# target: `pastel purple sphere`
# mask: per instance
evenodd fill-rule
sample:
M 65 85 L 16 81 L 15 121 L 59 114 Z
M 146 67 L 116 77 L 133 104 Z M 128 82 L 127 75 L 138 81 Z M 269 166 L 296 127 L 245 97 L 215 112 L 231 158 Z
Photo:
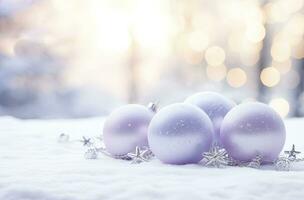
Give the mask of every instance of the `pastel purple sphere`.
M 106 120 L 104 125 L 103 132 L 103 137 L 105 146 L 107 151 L 112 155 L 124 155 L 135 150 L 136 146 L 142 147 L 144 146 L 148 146 L 147 135 L 148 127 L 154 113 L 146 107 L 141 105 L 130 104 L 121 107 L 113 111 Z
M 270 106 L 260 103 L 245 103 L 237 106 L 230 111 L 223 120 L 220 137 L 222 145 L 233 159 L 240 161 L 250 161 L 258 155 L 262 156 L 262 163 L 268 163 L 276 160 L 284 145 L 286 134 L 285 127 L 282 119 Z
M 203 111 L 193 105 L 184 103 L 176 103 L 163 108 L 157 113 L 155 115 L 150 124 L 148 132 L 148 139 L 150 148 L 158 159 L 165 163 L 172 164 L 179 164 L 198 163 L 202 158 L 202 153 L 208 151 L 212 143 L 212 138 L 213 130 L 211 121 Z
M 201 92 L 193 95 L 187 98 L 184 102 L 192 104 L 203 110 L 208 116 L 211 120 L 213 125 L 214 131 L 214 142 L 220 145 L 220 140 L 219 142 L 220 134 L 220 129 L 222 121 L 227 113 L 235 106 L 235 103 L 229 99 L 224 96 L 214 92 Z

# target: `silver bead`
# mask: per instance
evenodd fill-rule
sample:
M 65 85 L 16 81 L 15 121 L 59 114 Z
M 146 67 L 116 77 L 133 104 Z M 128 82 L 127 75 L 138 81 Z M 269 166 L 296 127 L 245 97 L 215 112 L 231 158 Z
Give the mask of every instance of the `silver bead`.
M 97 152 L 94 148 L 90 148 L 86 150 L 84 154 L 84 157 L 87 159 L 97 159 L 98 155 L 97 156 Z
M 58 138 L 58 142 L 61 143 L 65 143 L 69 141 L 69 135 L 64 133 L 61 133 Z
M 248 167 L 257 169 L 260 168 L 262 159 L 263 157 L 261 155 L 257 155 L 254 159 L 251 159 L 253 160 L 249 162 L 247 166 Z
M 279 171 L 289 171 L 291 167 L 291 162 L 289 158 L 283 157 L 279 157 L 275 162 L 275 169 Z

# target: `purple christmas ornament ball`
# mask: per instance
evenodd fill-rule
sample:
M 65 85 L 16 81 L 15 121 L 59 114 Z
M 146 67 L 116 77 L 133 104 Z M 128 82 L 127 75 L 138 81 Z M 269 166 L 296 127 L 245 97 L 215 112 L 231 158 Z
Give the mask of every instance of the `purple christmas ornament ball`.
M 235 103 L 229 99 L 224 96 L 214 92 L 201 92 L 193 95 L 187 98 L 185 101 L 187 103 L 193 104 L 201 109 L 208 115 L 211 120 L 213 124 L 214 130 L 214 142 L 220 145 L 219 143 L 220 133 L 220 129 L 222 121 L 227 113 L 235 106 Z
M 150 124 L 148 132 L 148 139 L 150 148 L 158 159 L 165 163 L 172 164 L 179 164 L 198 163 L 202 158 L 202 153 L 208 151 L 212 143 L 212 138 L 213 130 L 211 121 L 203 111 L 193 105 L 184 103 L 176 103 L 163 108 L 155 115 Z
M 250 161 L 258 155 L 262 156 L 262 162 L 267 163 L 276 160 L 284 145 L 286 134 L 285 127 L 282 118 L 269 106 L 264 104 L 254 102 L 256 103 L 246 103 L 238 105 L 229 112 L 224 119 L 221 128 L 220 140 L 223 146 L 232 158 L 238 161 L 246 162 Z
M 146 107 L 141 105 L 130 104 L 121 107 L 113 111 L 106 120 L 104 125 L 103 132 L 103 137 L 105 146 L 107 151 L 112 155 L 124 155 L 135 150 L 136 146 L 142 147 L 144 146 L 148 146 L 147 135 L 148 127 L 151 120 L 154 114 L 151 110 Z

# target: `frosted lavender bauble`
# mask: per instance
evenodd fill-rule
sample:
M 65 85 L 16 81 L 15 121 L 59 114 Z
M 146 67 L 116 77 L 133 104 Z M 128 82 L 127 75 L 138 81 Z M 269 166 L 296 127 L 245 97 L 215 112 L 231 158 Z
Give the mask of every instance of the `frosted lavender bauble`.
M 148 134 L 149 145 L 152 151 L 158 159 L 165 163 L 172 164 L 177 164 L 198 163 L 202 158 L 202 153 L 208 151 L 212 143 L 212 138 L 213 130 L 211 121 L 203 111 L 193 105 L 182 103 L 176 103 L 163 108 L 155 115 L 150 124 Z
M 204 111 L 208 115 L 211 120 L 213 124 L 214 130 L 214 142 L 219 143 L 220 131 L 221 124 L 223 119 L 228 112 L 235 106 L 235 103 L 229 99 L 217 93 L 213 92 L 203 92 L 192 95 L 185 100 L 186 103 L 189 103 L 197 106 Z
M 225 148 L 230 156 L 235 159 L 241 161 L 251 161 L 256 155 L 260 155 L 264 158 L 262 160 L 264 163 L 274 161 L 278 156 L 284 146 L 286 134 L 285 127 L 282 119 L 273 109 L 266 105 L 261 103 L 245 103 L 237 106 L 228 113 L 224 119 L 222 124 L 220 138 L 224 148 Z
M 106 149 L 110 154 L 115 155 L 122 155 L 126 154 L 135 150 L 136 146 L 142 147 L 143 146 L 148 146 L 147 137 L 147 133 L 149 124 L 154 114 L 153 112 L 144 106 L 140 105 L 130 104 L 131 105 L 126 105 L 114 110 L 106 120 L 104 125 L 103 132 L 103 136 L 104 142 Z

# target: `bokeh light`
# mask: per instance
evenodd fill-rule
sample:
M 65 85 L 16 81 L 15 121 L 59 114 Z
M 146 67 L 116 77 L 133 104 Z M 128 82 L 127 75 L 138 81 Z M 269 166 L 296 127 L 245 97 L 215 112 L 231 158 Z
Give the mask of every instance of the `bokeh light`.
M 191 33 L 190 33 L 188 37 L 188 43 L 191 49 L 195 51 L 200 52 L 206 49 L 209 43 L 209 38 L 208 34 L 207 34 L 203 31 L 196 31 Z
M 276 86 L 279 83 L 280 79 L 280 74 L 278 70 L 276 68 L 272 67 L 268 67 L 264 69 L 263 69 L 261 73 L 260 78 L 262 82 L 265 86 L 272 87 Z
M 276 68 L 281 74 L 285 74 L 289 72 L 291 70 L 292 66 L 291 60 L 287 60 L 283 62 L 280 62 L 272 61 L 272 66 Z
M 237 88 L 241 87 L 245 84 L 247 80 L 247 76 L 243 69 L 239 68 L 232 68 L 234 69 L 230 69 L 227 74 L 227 81 L 229 85 L 235 88 Z
M 299 107 L 304 107 L 304 102 L 297 97 L 303 92 L 304 68 L 304 0 L 275 0 L 263 2 L 256 0 L 232 0 L 222 1 L 218 0 L 201 3 L 201 1 L 166 1 L 160 0 L 122 1 L 78 0 L 72 3 L 60 0 L 45 0 L 41 1 L 32 1 L 22 10 L 11 7 L 9 12 L 0 6 L 0 25 L 3 29 L 0 36 L 0 86 L 0 114 L 10 108 L 2 107 L 1 101 L 18 103 L 20 95 L 17 91 L 31 91 L 31 87 L 36 88 L 44 88 L 43 92 L 52 93 L 54 100 L 62 97 L 57 92 L 76 90 L 74 97 L 83 96 L 79 90 L 87 91 L 93 87 L 95 91 L 91 93 L 103 99 L 117 99 L 117 102 L 145 104 L 152 99 L 158 99 L 163 102 L 170 102 L 175 96 L 182 96 L 198 90 L 214 90 L 233 97 L 238 103 L 246 99 L 257 99 L 268 103 L 273 96 L 283 96 L 290 101 L 290 117 L 299 115 Z M 42 96 L 42 91 L 34 91 L 32 96 Z M 25 2 L 25 0 L 17 0 L 7 6 L 13 6 L 18 2 Z M 174 88 L 174 95 L 167 95 L 169 89 Z M 7 91 L 14 98 L 8 99 Z M 0 1 L 2 6 L 9 1 Z M 38 100 L 27 100 L 33 104 Z M 95 104 L 102 106 L 99 102 Z
M 214 66 L 220 65 L 224 63 L 226 55 L 225 56 L 225 52 L 221 47 L 217 46 L 212 46 L 207 49 L 205 54 L 205 58 L 208 64 Z
M 263 40 L 265 36 L 265 30 L 264 26 L 260 23 L 252 23 L 247 26 L 246 33 L 245 32 L 246 36 L 246 37 L 250 42 L 257 43 Z
M 284 118 L 285 117 L 288 115 L 290 108 L 289 104 L 287 100 L 283 98 L 275 98 L 271 100 L 269 104 L 280 116 Z
M 276 61 L 281 62 L 288 60 L 290 58 L 291 52 L 290 46 L 287 43 L 283 42 L 276 42 L 272 45 L 271 50 L 271 54 L 272 58 Z
M 220 81 L 224 79 L 226 75 L 226 72 L 227 70 L 225 65 L 213 66 L 208 65 L 206 69 L 206 73 L 209 79 L 215 81 Z
M 293 57 L 297 59 L 303 59 L 304 57 L 304 40 L 302 40 L 302 41 L 297 44 L 299 45 L 296 45 L 294 50 L 293 53 Z

